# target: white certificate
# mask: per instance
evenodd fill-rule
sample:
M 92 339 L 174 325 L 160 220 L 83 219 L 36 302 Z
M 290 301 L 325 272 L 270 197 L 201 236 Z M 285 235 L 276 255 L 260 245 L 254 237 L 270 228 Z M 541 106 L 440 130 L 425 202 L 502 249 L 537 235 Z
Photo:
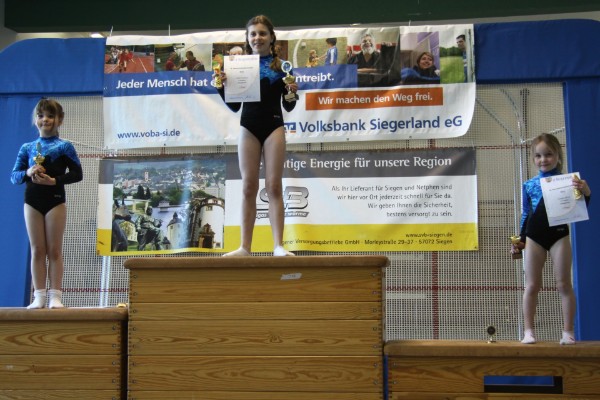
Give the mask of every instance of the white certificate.
M 225 88 L 225 102 L 256 102 L 260 101 L 260 81 L 259 54 L 254 55 L 246 55 L 224 56 L 224 71 L 227 77 Z
M 540 179 L 541 187 L 549 223 L 550 227 L 562 224 L 566 224 L 589 219 L 587 208 L 583 195 L 578 199 L 575 198 L 574 189 L 572 185 L 573 174 L 579 177 L 579 172 L 572 173 L 553 176 Z

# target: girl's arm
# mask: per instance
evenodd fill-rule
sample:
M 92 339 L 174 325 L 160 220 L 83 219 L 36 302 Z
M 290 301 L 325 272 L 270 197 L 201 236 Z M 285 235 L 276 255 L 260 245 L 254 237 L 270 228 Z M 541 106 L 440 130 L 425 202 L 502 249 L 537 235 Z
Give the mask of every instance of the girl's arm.
M 18 153 L 17 158 L 15 164 L 11 173 L 11 182 L 14 184 L 21 184 L 29 180 L 31 180 L 27 174 L 28 166 L 28 158 L 27 147 L 26 145 L 22 145 Z
M 225 103 L 233 112 L 237 112 L 240 110 L 242 103 L 240 102 L 233 102 L 229 103 L 225 101 L 224 89 L 224 85 L 226 80 L 227 79 L 226 74 L 221 72 L 220 75 L 221 79 L 223 83 L 223 87 L 217 88 L 217 91 L 222 99 Z M 214 78 L 214 73 L 213 75 L 213 80 Z
M 522 213 L 520 223 L 520 231 L 521 241 L 524 243 L 526 239 L 525 230 L 526 225 L 531 211 L 531 202 L 525 185 L 523 185 L 522 192 Z
M 230 109 L 234 112 L 238 112 L 240 110 L 242 103 L 240 102 L 232 102 L 230 103 L 225 101 L 224 90 L 224 88 L 218 88 L 217 90 L 222 99 L 228 107 Z
M 78 182 L 82 180 L 83 176 L 81 164 L 77 153 L 74 147 L 71 142 L 64 141 L 62 151 L 65 163 L 69 171 L 64 174 L 54 177 L 56 181 L 56 184 L 69 184 Z

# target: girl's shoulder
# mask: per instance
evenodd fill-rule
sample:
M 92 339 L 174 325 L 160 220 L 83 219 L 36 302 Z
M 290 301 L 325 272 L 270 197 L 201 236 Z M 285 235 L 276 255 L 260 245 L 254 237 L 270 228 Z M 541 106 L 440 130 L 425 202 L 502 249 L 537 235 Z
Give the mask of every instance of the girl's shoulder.
M 525 192 L 529 193 L 535 190 L 536 190 L 536 188 L 540 186 L 540 176 L 536 176 L 529 179 L 523 183 L 523 187 L 525 191 Z
M 21 150 L 31 149 L 35 149 L 37 146 L 38 141 L 39 143 L 39 138 L 36 139 L 32 141 L 23 143 L 21 146 Z

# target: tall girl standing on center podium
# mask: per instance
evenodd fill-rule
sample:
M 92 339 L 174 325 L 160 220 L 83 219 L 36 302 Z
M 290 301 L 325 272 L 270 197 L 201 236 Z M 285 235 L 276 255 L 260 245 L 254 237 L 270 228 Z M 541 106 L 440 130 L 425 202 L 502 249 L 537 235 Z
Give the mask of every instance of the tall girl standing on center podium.
M 281 69 L 282 61 L 277 53 L 275 44 L 276 40 L 273 24 L 265 15 L 259 15 L 249 20 L 246 26 L 246 37 L 245 50 L 246 54 L 258 54 L 260 58 L 260 101 L 243 103 L 227 103 L 228 107 L 236 113 L 242 107 L 242 113 L 240 122 L 241 128 L 238 145 L 238 158 L 242 181 L 243 192 L 241 216 L 241 246 L 236 250 L 225 254 L 224 256 L 250 256 L 253 232 L 256 218 L 256 199 L 259 187 L 259 177 L 261 158 L 264 158 L 265 178 L 265 187 L 268 197 L 269 217 L 274 245 L 273 256 L 291 256 L 295 255 L 283 248 L 284 213 L 282 189 L 282 179 L 286 145 L 282 107 L 289 112 L 295 107 L 295 102 L 285 100 L 284 96 L 288 91 L 295 93 L 298 88 L 296 83 L 285 84 L 281 79 L 287 75 Z M 221 71 L 220 78 L 226 86 L 226 75 Z M 220 94 L 224 99 L 224 89 L 219 89 Z

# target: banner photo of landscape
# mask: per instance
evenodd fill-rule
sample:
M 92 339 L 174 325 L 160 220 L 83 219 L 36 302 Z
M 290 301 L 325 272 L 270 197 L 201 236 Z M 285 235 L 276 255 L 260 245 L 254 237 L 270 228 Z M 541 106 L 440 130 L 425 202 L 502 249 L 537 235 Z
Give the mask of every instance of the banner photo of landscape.
M 278 55 L 293 64 L 293 74 L 299 87 L 299 98 L 293 111 L 284 114 L 287 142 L 294 143 L 449 138 L 465 134 L 471 122 L 475 103 L 475 65 L 473 25 L 444 25 L 444 26 L 333 28 L 276 31 Z M 104 146 L 109 149 L 122 149 L 173 146 L 200 146 L 236 144 L 239 131 L 239 116 L 229 110 L 211 83 L 213 64 L 221 67 L 244 47 L 245 31 L 210 32 L 173 36 L 114 36 L 107 39 L 104 61 Z
M 284 168 L 285 248 L 296 251 L 449 251 L 478 249 L 475 151 L 471 147 L 427 150 L 300 153 L 288 153 Z M 238 248 L 240 243 L 241 178 L 235 155 L 226 155 L 183 158 L 164 158 L 106 159 L 101 161 L 99 186 L 98 237 L 97 251 L 99 255 L 112 255 L 191 252 L 225 252 Z M 273 244 L 268 216 L 268 200 L 261 175 L 259 192 L 256 200 L 257 212 L 252 252 L 272 252 Z
M 102 255 L 120 255 L 146 253 L 175 253 L 186 251 L 212 252 L 224 249 L 223 229 L 225 214 L 225 200 L 226 174 L 228 169 L 238 168 L 236 155 L 231 154 L 215 156 L 196 156 L 189 158 L 158 158 L 104 159 L 100 161 L 97 243 L 97 254 Z

